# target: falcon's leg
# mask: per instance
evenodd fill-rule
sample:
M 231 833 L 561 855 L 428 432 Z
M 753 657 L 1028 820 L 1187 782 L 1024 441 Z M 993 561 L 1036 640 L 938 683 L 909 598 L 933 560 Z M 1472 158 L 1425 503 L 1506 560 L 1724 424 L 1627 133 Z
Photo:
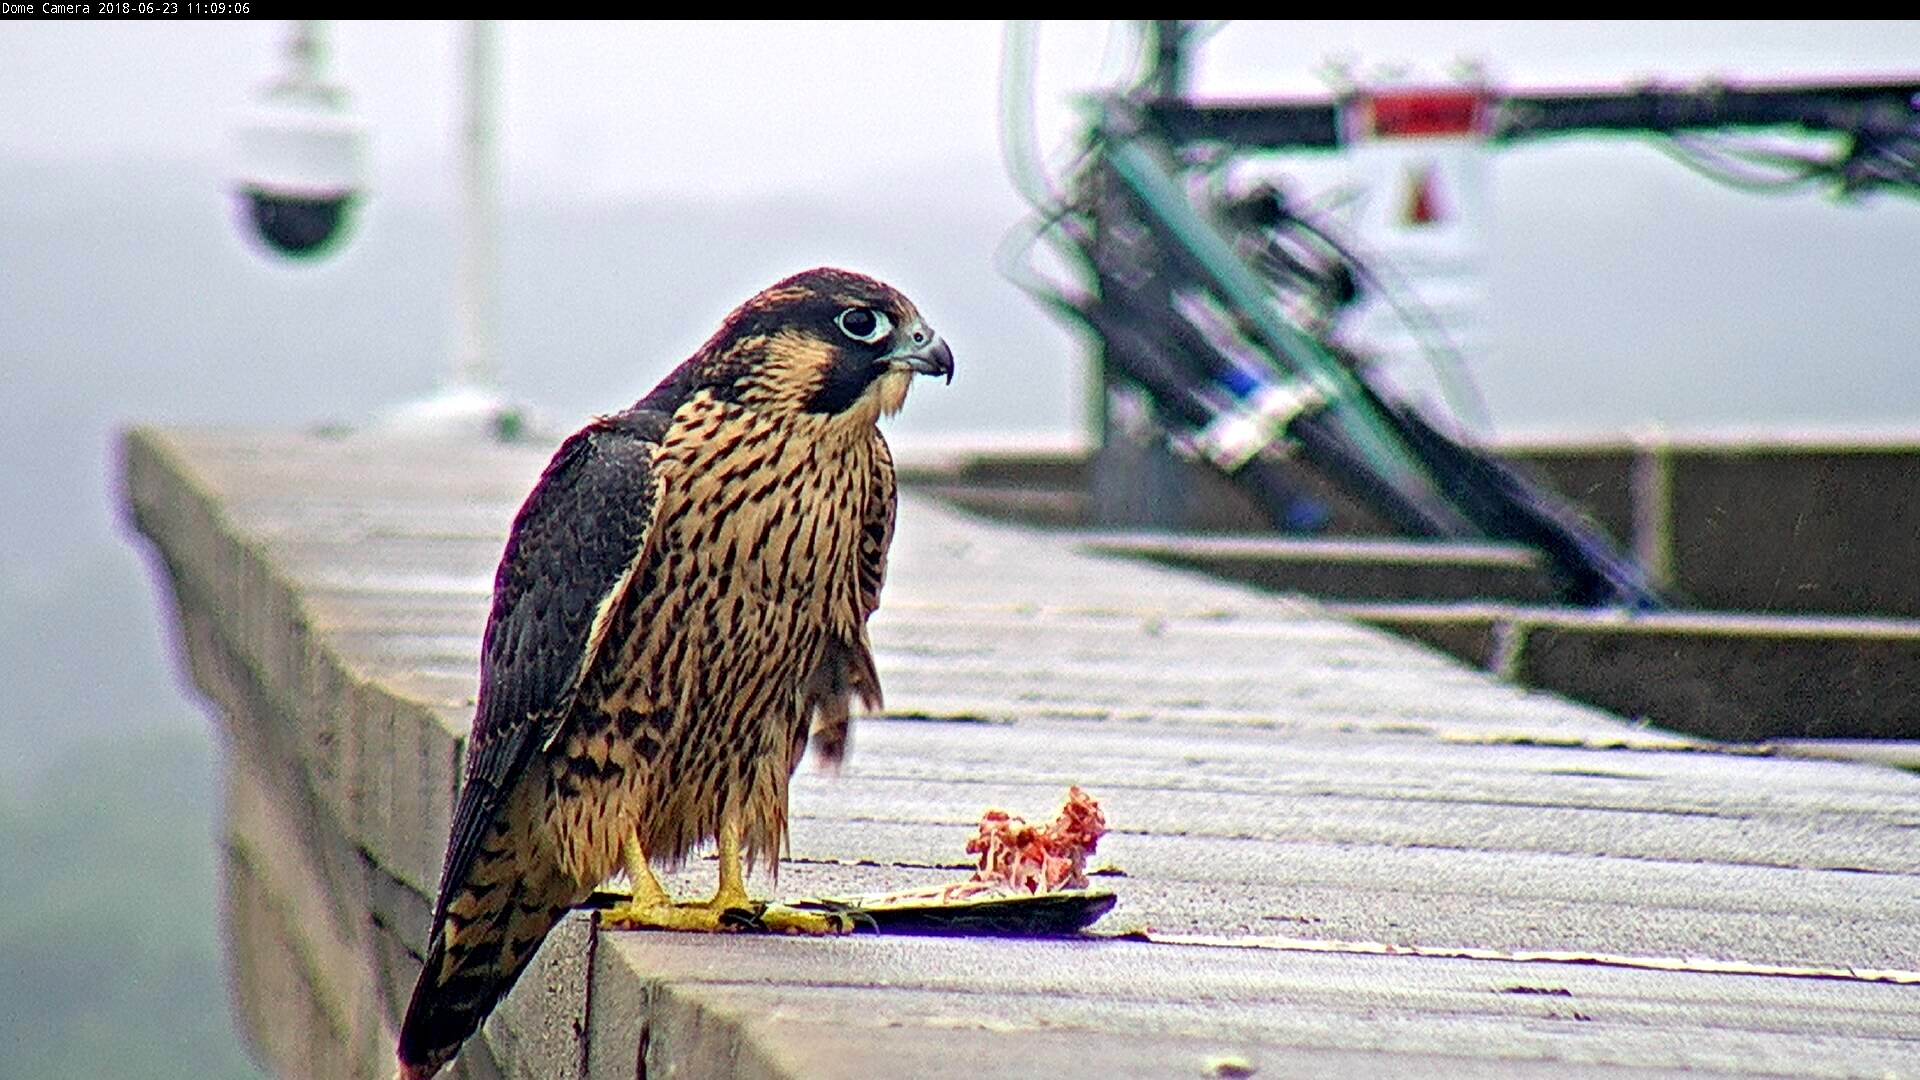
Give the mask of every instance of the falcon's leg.
M 636 837 L 627 837 L 622 848 L 623 861 L 632 883 L 632 897 L 628 902 L 600 911 L 597 925 L 612 929 L 654 929 L 711 932 L 733 930 L 752 923 L 752 912 L 707 905 L 676 906 L 652 872 L 646 855 Z M 739 907 L 748 907 L 743 888 Z
M 738 820 L 730 817 L 723 820 L 718 837 L 719 886 L 708 906 L 717 911 L 748 909 L 755 913 L 754 927 L 782 933 L 825 936 L 851 932 L 853 926 L 850 917 L 837 912 L 802 911 L 772 903 L 750 901 L 745 888 Z
M 719 866 L 719 881 L 716 893 L 706 906 L 717 911 L 750 908 L 752 904 L 745 888 L 738 822 L 728 817 L 721 825 L 717 842 L 717 859 Z
M 724 822 L 718 839 L 719 885 L 714 898 L 704 903 L 676 906 L 653 874 L 637 838 L 629 838 L 623 845 L 623 858 L 632 883 L 633 899 L 599 912 L 599 926 L 612 929 L 653 929 L 712 932 L 751 928 L 792 934 L 825 935 L 848 933 L 854 928 L 850 916 L 837 912 L 804 911 L 750 900 L 746 891 L 737 821 Z
M 852 928 L 851 920 L 839 914 L 806 911 L 750 900 L 745 888 L 738 820 L 730 817 L 723 820 L 718 837 L 719 884 L 716 893 L 706 906 L 717 913 L 730 911 L 738 914 L 744 909 L 753 913 L 752 926 L 772 931 L 797 934 L 827 935 L 849 932 Z

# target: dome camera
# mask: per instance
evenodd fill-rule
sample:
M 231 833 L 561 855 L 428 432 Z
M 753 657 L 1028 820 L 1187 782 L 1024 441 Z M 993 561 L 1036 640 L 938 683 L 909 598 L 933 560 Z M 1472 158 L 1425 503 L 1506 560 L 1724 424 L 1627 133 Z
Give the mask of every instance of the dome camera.
M 348 109 L 345 92 L 324 82 L 320 73 L 322 45 L 317 27 L 302 23 L 291 41 L 292 74 L 266 88 L 242 117 L 238 137 L 238 191 L 242 204 L 243 229 L 278 255 L 298 259 L 315 259 L 331 251 L 348 234 L 365 186 L 365 126 Z

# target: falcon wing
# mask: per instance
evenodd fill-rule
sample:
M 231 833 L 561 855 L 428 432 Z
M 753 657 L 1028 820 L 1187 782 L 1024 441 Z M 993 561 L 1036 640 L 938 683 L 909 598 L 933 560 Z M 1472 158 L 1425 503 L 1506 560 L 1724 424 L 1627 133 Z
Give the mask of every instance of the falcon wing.
M 878 608 L 886 571 L 886 564 L 896 518 L 896 481 L 889 446 L 877 430 L 874 436 L 876 451 L 872 478 L 873 490 L 861 539 L 859 562 L 862 620 L 869 618 Z
M 850 701 L 856 695 L 870 712 L 882 708 L 882 693 L 865 626 L 879 604 L 896 515 L 896 485 L 890 450 L 877 430 L 874 435 L 875 453 L 870 492 L 857 555 L 858 620 L 851 639 L 830 636 L 820 664 L 808 682 L 807 698 L 814 715 L 811 731 L 812 744 L 822 763 L 831 768 L 838 767 L 846 755 L 850 731 Z
M 479 697 L 467 753 L 465 777 L 448 844 L 430 938 L 440 935 L 449 905 L 470 869 L 484 838 L 531 759 L 554 734 L 571 710 L 582 674 L 601 645 L 610 616 L 646 550 L 654 503 L 652 458 L 669 417 L 652 411 L 634 411 L 596 421 L 568 439 L 559 449 L 517 515 L 496 576 L 493 602 L 484 639 Z

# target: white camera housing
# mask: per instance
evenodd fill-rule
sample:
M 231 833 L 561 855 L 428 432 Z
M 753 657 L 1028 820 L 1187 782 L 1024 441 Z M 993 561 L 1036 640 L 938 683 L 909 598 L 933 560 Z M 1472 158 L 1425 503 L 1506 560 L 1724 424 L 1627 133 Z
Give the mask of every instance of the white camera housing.
M 258 102 L 241 114 L 237 142 L 237 188 L 244 202 L 245 226 L 274 253 L 295 258 L 312 258 L 326 253 L 349 232 L 354 210 L 367 185 L 366 126 L 348 108 L 344 92 L 319 80 L 317 34 L 307 27 L 295 35 L 292 47 L 296 69 L 290 77 L 263 90 Z

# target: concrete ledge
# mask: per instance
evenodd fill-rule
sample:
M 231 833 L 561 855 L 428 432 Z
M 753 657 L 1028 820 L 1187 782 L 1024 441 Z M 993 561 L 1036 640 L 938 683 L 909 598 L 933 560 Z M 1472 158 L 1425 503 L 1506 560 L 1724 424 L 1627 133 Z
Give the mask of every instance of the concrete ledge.
M 1004 943 L 998 993 L 988 996 L 960 992 L 961 976 L 976 960 L 969 942 L 934 938 L 885 940 L 876 948 L 807 948 L 788 942 L 762 951 L 724 940 L 702 947 L 658 935 L 613 937 L 603 944 L 599 964 L 631 971 L 622 984 L 651 983 L 653 1001 L 627 1003 L 618 1013 L 653 1013 L 654 1025 L 631 1030 L 616 1046 L 648 1063 L 636 1076 L 690 1076 L 654 1058 L 662 1043 L 700 1040 L 729 1076 L 973 1076 L 1162 1078 L 1243 1075 L 1209 1068 L 1214 1062 L 1242 1062 L 1258 1075 L 1364 1078 L 1381 1076 L 1632 1077 L 1775 1072 L 1803 1076 L 1808 1047 L 1832 1037 L 1898 1073 L 1911 1050 L 1884 1033 L 1911 993 L 1890 985 L 1852 997 L 1859 1010 L 1840 1031 L 1820 1027 L 1800 1010 L 1823 991 L 1756 978 L 1739 989 L 1736 1009 L 1702 1005 L 1682 1037 L 1631 1020 L 1664 1012 L 1705 987 L 1706 975 L 1676 978 L 1607 967 L 1468 960 L 1410 961 L 1406 958 L 1254 948 L 1190 951 L 1144 941 Z M 1477 1039 L 1487 1026 L 1520 1025 L 1531 1034 L 1493 1058 Z M 1382 1046 L 1421 1047 L 1382 1066 Z M 1742 1029 L 1756 1019 L 1768 1029 L 1757 1041 Z M 808 977 L 797 980 L 791 969 L 804 954 Z
M 804 767 L 794 780 L 792 849 L 778 883 L 785 896 L 884 891 L 954 879 L 981 809 L 1044 814 L 1073 782 L 1097 794 L 1115 827 L 1099 853 L 1120 902 L 1097 940 L 912 939 L 867 935 L 832 941 L 591 933 L 583 915 L 565 922 L 456 1066 L 464 1078 L 686 1076 L 1205 1075 L 1210 1055 L 1339 1077 L 1448 1072 L 1519 1076 L 1889 1075 L 1920 1069 L 1913 1038 L 1920 778 L 1898 770 L 1737 752 L 1636 727 L 1607 712 L 1518 688 L 1301 602 L 1135 561 L 1089 557 L 1052 535 L 983 525 L 908 494 L 875 643 L 893 714 L 863 721 L 849 766 L 832 779 Z M 458 773 L 491 570 L 512 511 L 547 458 L 543 449 L 215 432 L 136 432 L 125 442 L 127 503 L 163 569 L 183 652 L 230 749 L 226 919 L 237 1009 L 260 1062 L 279 1075 L 389 1076 L 394 1016 L 411 982 Z M 697 863 L 667 883 L 684 895 L 711 889 L 711 866 Z

